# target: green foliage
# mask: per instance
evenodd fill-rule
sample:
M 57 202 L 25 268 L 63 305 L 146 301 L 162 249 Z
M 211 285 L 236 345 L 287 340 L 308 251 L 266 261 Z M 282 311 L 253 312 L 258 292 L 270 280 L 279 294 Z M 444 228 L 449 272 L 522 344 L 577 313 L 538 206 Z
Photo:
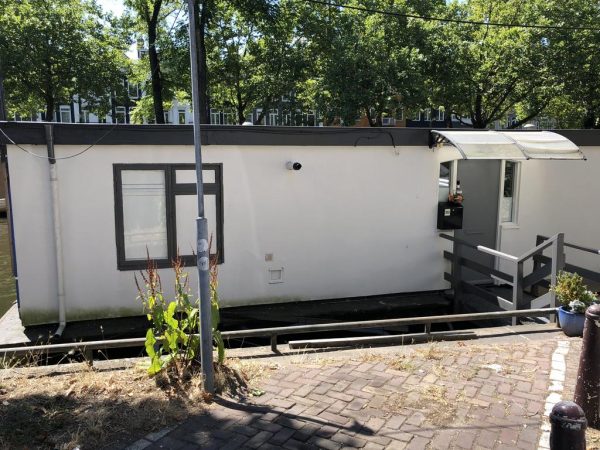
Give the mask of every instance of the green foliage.
M 154 263 L 148 259 L 148 266 L 145 273 L 141 273 L 144 284 L 144 290 L 140 287 L 136 278 L 139 295 L 152 327 L 147 330 L 145 345 L 145 349 L 150 359 L 149 374 L 154 375 L 164 371 L 173 372 L 179 380 L 186 376 L 197 359 L 200 342 L 198 334 L 199 318 L 198 300 L 193 301 L 188 283 L 188 274 L 183 271 L 183 264 L 181 258 L 176 258 L 173 263 L 173 268 L 175 279 L 175 297 L 173 301 L 166 300 L 162 288 L 161 281 Z M 217 292 L 216 269 L 211 271 L 212 330 L 218 353 L 218 362 L 222 364 L 225 354 L 223 338 L 217 328 L 219 323 L 218 296 Z
M 53 116 L 55 107 L 61 103 L 69 103 L 74 95 L 80 95 L 87 103 L 91 111 L 105 110 L 112 93 L 120 94 L 123 89 L 123 80 L 127 76 L 128 64 L 125 52 L 129 44 L 127 36 L 121 28 L 118 20 L 104 14 L 96 3 L 90 0 L 47 0 L 43 2 L 31 0 L 16 1 L 0 0 L 0 69 L 4 74 L 8 113 L 33 114 L 44 108 L 50 121 Z
M 559 303 L 568 310 L 573 309 L 577 312 L 583 312 L 589 306 L 597 301 L 596 295 L 588 289 L 588 288 L 583 282 L 583 277 L 575 273 L 561 271 L 558 276 L 556 285 L 550 287 L 553 292 L 554 292 Z

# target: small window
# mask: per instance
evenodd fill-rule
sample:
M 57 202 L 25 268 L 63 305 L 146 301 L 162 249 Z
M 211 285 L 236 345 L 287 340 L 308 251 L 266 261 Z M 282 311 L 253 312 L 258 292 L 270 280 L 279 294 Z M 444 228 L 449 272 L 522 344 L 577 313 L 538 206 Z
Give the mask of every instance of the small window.
M 452 167 L 453 163 L 451 162 L 444 162 L 440 164 L 440 169 L 438 181 L 438 202 L 447 202 L 451 191 L 452 176 Z
M 214 110 L 215 109 L 211 109 L 210 116 L 210 123 L 218 125 L 221 124 L 221 115 L 220 111 Z
M 179 111 L 178 109 L 178 123 L 184 125 L 182 124 L 186 124 L 186 112 L 184 109 L 180 109 Z
M 159 268 L 170 267 L 172 259 L 179 253 L 187 266 L 195 265 L 197 203 L 194 164 L 114 164 L 115 199 L 115 219 L 117 254 L 117 266 L 119 270 L 136 270 L 145 268 L 147 255 L 154 260 Z M 205 212 L 212 238 L 211 255 L 216 256 L 219 263 L 224 262 L 223 247 L 223 210 L 222 187 L 222 164 L 203 164 Z
M 115 110 L 115 118 L 114 123 L 122 124 L 126 123 L 126 112 L 125 107 L 116 107 Z
M 508 222 L 517 223 L 516 213 L 518 196 L 518 189 L 519 163 L 511 161 L 505 161 L 504 168 L 504 182 L 501 203 L 501 221 L 504 223 L 510 223 Z
M 138 99 L 139 97 L 139 85 L 136 83 L 131 83 L 127 82 L 128 94 L 131 99 Z
M 71 110 L 69 106 L 60 106 L 60 121 L 64 123 L 69 123 L 72 121 L 71 116 Z

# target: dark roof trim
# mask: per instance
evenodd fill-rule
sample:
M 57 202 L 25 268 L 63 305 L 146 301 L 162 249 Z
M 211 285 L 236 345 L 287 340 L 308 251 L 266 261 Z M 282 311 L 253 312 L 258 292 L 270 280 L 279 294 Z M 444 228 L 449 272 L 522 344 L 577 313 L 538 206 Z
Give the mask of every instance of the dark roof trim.
M 202 125 L 202 145 L 223 145 L 328 146 L 429 146 L 430 128 L 379 128 L 331 127 L 282 127 Z M 192 125 L 153 125 L 69 124 L 53 123 L 55 145 L 89 145 L 96 142 L 100 145 L 193 145 Z M 11 139 L 20 144 L 46 145 L 44 122 L 0 122 L 0 127 Z M 600 130 L 556 130 L 556 133 L 563 135 L 579 146 L 600 146 Z M 1 133 L 0 144 L 10 143 Z M 106 136 L 97 142 L 104 135 Z

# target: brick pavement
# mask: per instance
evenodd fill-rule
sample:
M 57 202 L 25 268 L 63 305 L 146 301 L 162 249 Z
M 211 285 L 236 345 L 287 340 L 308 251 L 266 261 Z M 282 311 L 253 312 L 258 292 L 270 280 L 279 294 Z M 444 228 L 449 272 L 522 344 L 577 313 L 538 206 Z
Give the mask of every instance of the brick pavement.
M 287 360 L 268 378 L 259 382 L 264 395 L 244 400 L 220 398 L 202 415 L 190 418 L 174 429 L 167 429 L 138 441 L 129 448 L 211 449 L 248 448 L 270 449 L 275 448 L 298 449 L 310 448 L 419 449 L 535 449 L 538 444 L 549 380 L 551 356 L 561 335 L 544 340 L 501 343 L 464 342 L 426 345 L 417 348 L 391 347 L 382 352 L 366 351 L 350 356 L 315 354 Z

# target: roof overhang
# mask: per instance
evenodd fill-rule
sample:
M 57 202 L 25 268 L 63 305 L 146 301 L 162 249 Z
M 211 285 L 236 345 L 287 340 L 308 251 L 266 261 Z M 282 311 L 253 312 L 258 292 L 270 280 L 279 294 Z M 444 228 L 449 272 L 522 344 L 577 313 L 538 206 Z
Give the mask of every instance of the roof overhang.
M 449 144 L 455 147 L 464 159 L 495 159 L 518 160 L 536 159 L 555 160 L 585 160 L 586 158 L 577 145 L 562 135 L 547 131 L 504 131 L 482 130 L 431 130 L 430 147 L 439 146 Z

